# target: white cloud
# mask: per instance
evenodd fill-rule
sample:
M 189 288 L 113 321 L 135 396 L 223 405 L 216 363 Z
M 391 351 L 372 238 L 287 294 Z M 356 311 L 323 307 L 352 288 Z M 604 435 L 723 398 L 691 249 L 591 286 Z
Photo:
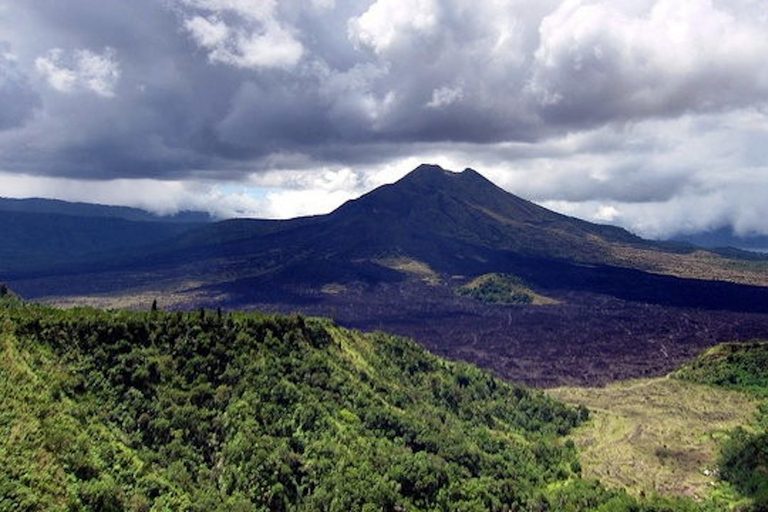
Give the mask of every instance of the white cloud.
M 351 40 L 358 44 L 370 47 L 377 53 L 382 53 L 397 45 L 399 40 L 406 40 L 414 34 L 428 34 L 438 29 L 439 17 L 439 4 L 434 0 L 376 0 L 365 13 L 349 21 L 349 36 Z
M 115 89 L 121 75 L 121 68 L 116 56 L 116 51 L 112 48 L 107 47 L 101 54 L 85 49 L 78 49 L 68 53 L 60 48 L 54 48 L 35 60 L 36 69 L 44 76 L 51 87 L 60 92 L 70 93 L 80 90 L 87 90 L 106 98 L 111 98 L 115 96 Z
M 304 53 L 304 47 L 296 38 L 291 28 L 279 20 L 276 1 L 246 0 L 183 0 L 183 4 L 194 9 L 186 16 L 183 23 L 184 27 L 200 47 L 206 50 L 210 61 L 247 69 L 270 68 L 292 68 L 299 62 Z
M 332 191 L 320 189 L 307 189 L 303 190 L 283 190 L 269 193 L 266 198 L 267 202 L 267 213 L 269 217 L 284 219 L 310 215 L 329 213 L 340 206 L 348 200 L 354 198 L 355 194 L 348 191 L 340 190 Z
M 438 108 L 452 104 L 462 99 L 464 95 L 463 89 L 460 87 L 453 88 L 445 86 L 433 90 L 432 97 L 426 105 L 429 108 Z
M 267 217 L 274 216 L 270 211 L 269 206 L 262 198 L 254 195 L 247 186 L 236 189 L 209 182 L 186 180 L 181 181 L 148 179 L 80 180 L 66 178 L 36 177 L 0 172 L 0 189 L 3 197 L 25 198 L 30 197 L 55 198 L 69 201 L 137 207 L 163 215 L 172 214 L 185 210 L 207 211 L 219 218 L 242 217 Z
M 268 67 L 291 67 L 297 64 L 303 53 L 303 46 L 293 36 L 290 32 L 280 26 L 271 26 L 262 34 L 238 34 L 235 51 L 224 50 L 220 57 L 222 62 L 228 63 L 247 68 Z
M 272 172 L 255 173 L 250 176 L 248 183 L 253 186 L 265 188 L 300 190 L 322 190 L 330 192 L 340 191 L 353 191 L 358 190 L 360 183 L 360 177 L 358 173 L 347 167 L 335 168 L 327 167 L 323 168 L 317 168 L 310 172 L 299 170 L 284 169 Z
M 620 211 L 613 205 L 600 205 L 594 215 L 594 218 L 599 221 L 608 222 L 612 222 L 620 215 Z
M 763 221 L 768 215 L 768 204 L 764 200 L 761 190 L 766 186 L 763 182 L 731 186 L 728 190 L 713 191 L 702 194 L 682 194 L 661 202 L 629 203 L 618 203 L 607 205 L 594 201 L 573 202 L 563 201 L 544 201 L 544 206 L 563 213 L 596 222 L 618 224 L 643 237 L 658 239 L 667 239 L 676 235 L 707 231 L 729 226 L 738 234 L 768 234 L 768 228 Z
M 76 86 L 78 79 L 76 72 L 60 65 L 63 58 L 63 50 L 59 49 L 52 49 L 47 53 L 45 57 L 39 57 L 36 61 L 36 67 L 47 79 L 50 86 L 61 92 L 71 92 Z
M 708 0 L 642 0 L 611 2 L 588 0 L 566 0 L 551 14 L 541 21 L 540 38 L 529 88 L 547 115 L 554 119 L 581 124 L 620 119 L 678 115 L 686 111 L 707 111 L 768 100 L 768 69 L 761 63 L 768 54 L 768 26 L 752 18 L 747 10 L 738 14 L 727 11 L 727 5 Z
M 228 26 L 220 20 L 214 17 L 208 18 L 201 16 L 195 16 L 186 20 L 184 24 L 186 29 L 190 32 L 199 45 L 209 48 L 215 48 L 221 45 L 224 45 L 230 36 L 230 31 Z

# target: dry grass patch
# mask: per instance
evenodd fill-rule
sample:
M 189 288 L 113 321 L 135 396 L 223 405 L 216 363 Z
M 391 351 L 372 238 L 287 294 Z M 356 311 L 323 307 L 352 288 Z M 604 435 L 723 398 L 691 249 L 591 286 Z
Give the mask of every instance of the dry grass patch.
M 655 250 L 644 249 L 623 245 L 611 246 L 611 254 L 620 264 L 633 268 L 637 268 L 656 273 L 691 279 L 713 280 L 751 285 L 768 286 L 768 262 L 731 259 L 703 250 L 696 251 L 688 254 L 671 253 Z
M 702 498 L 716 487 L 716 461 L 719 443 L 731 429 L 751 423 L 756 413 L 756 402 L 744 394 L 681 381 L 669 378 L 622 382 L 602 388 L 559 388 L 548 391 L 553 396 L 568 403 L 585 405 L 593 412 L 592 419 L 573 433 L 572 438 L 581 449 L 581 461 L 585 477 L 599 479 L 607 485 L 624 488 L 633 493 L 654 492 Z
M 375 262 L 385 267 L 419 278 L 427 284 L 435 286 L 441 284 L 441 280 L 438 274 L 425 263 L 419 261 L 411 258 L 402 257 L 400 258 L 388 258 L 375 260 Z
M 214 304 L 227 298 L 225 294 L 217 294 L 213 295 L 200 289 L 204 282 L 192 281 L 184 281 L 175 286 L 151 288 L 139 288 L 129 289 L 117 294 L 100 294 L 60 297 L 54 296 L 40 298 L 36 301 L 57 308 L 91 307 L 106 309 L 117 309 L 148 310 L 155 300 L 160 309 L 178 309 L 193 308 L 202 303 L 209 303 Z

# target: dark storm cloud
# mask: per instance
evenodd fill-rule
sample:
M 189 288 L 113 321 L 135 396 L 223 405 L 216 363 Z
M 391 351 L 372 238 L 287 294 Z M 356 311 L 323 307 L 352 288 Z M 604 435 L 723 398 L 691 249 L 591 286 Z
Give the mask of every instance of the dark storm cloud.
M 19 64 L 19 72 L 37 74 L 36 91 L 44 96 L 44 119 L 27 127 L 29 138 L 47 138 L 50 132 L 63 130 L 41 147 L 9 152 L 4 164 L 43 174 L 127 177 L 244 167 L 237 162 L 251 162 L 254 170 L 273 153 L 290 152 L 308 156 L 337 155 L 341 164 L 353 164 L 359 151 L 342 149 L 355 144 L 473 143 L 483 144 L 507 141 L 538 141 L 579 127 L 589 129 L 607 123 L 738 107 L 766 100 L 768 76 L 759 63 L 768 48 L 762 25 L 746 6 L 740 13 L 706 1 L 563 2 L 551 1 L 480 2 L 419 0 L 340 1 L 166 0 L 50 2 L 35 0 L 4 6 L 6 23 L 23 20 L 27 30 L 13 34 L 27 61 Z M 29 86 L 6 80 L 2 95 L 28 93 L 16 111 L 4 109 L 5 127 L 23 123 L 36 96 Z M 102 60 L 102 65 L 87 67 L 88 58 Z M 100 84 L 96 72 L 112 79 Z
M 23 124 L 32 114 L 34 110 L 39 104 L 39 97 L 30 87 L 28 79 L 18 67 L 10 45 L 0 41 L 0 106 L 0 131 L 17 127 Z

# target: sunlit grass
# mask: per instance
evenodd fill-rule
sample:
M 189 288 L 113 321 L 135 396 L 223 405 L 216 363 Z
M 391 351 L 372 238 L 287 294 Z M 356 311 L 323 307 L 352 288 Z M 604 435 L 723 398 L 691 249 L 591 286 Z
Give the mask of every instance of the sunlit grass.
M 398 258 L 387 258 L 373 261 L 383 266 L 421 279 L 426 284 L 434 286 L 441 284 L 440 276 L 426 263 L 411 258 L 403 257 Z
M 747 425 L 755 418 L 756 402 L 743 393 L 728 391 L 668 378 L 622 382 L 602 388 L 561 388 L 550 390 L 550 395 L 569 403 L 586 405 L 593 413 L 592 419 L 573 433 L 573 440 L 580 449 L 584 477 L 598 479 L 607 485 L 626 489 L 635 494 L 655 492 L 701 498 L 716 495 L 725 500 L 736 499 L 718 482 L 716 463 L 719 444 L 731 428 Z

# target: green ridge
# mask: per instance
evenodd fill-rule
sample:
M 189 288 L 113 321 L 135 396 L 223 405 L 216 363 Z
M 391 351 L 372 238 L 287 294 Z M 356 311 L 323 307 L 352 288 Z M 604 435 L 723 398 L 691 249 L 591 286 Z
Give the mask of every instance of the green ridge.
M 691 362 L 685 365 L 673 374 L 676 378 L 693 382 L 749 392 L 761 397 L 768 398 L 768 342 L 760 341 L 755 341 L 748 343 L 725 343 L 713 347 Z

